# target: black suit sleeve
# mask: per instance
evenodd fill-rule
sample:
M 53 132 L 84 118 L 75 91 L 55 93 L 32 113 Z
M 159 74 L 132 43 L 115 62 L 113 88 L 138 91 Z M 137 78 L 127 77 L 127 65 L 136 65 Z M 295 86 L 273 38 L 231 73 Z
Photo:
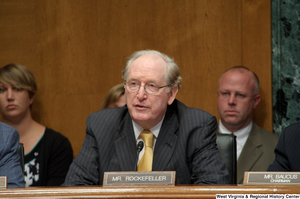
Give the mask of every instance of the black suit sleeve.
M 300 123 L 296 123 L 291 125 L 284 129 L 280 136 L 279 140 L 275 149 L 275 159 L 273 163 L 269 166 L 268 171 L 300 171 L 300 158 L 299 160 L 300 150 L 299 146 L 300 138 Z
M 225 167 L 225 165 L 222 160 L 216 145 L 216 136 L 215 131 L 216 133 L 217 125 L 216 118 L 213 116 L 211 116 L 203 127 L 197 127 L 191 135 L 188 146 L 195 146 L 188 149 L 188 157 L 192 158 L 190 166 L 190 170 L 192 171 L 191 176 L 192 183 L 197 184 L 225 184 L 229 183 L 228 180 L 228 172 Z
M 86 136 L 82 147 L 79 153 L 76 157 L 71 165 L 67 175 L 64 182 L 63 186 L 86 185 L 98 185 L 99 183 L 99 176 L 98 151 L 97 142 L 92 131 L 89 127 L 90 125 L 89 126 L 90 117 L 88 117 L 87 122 Z

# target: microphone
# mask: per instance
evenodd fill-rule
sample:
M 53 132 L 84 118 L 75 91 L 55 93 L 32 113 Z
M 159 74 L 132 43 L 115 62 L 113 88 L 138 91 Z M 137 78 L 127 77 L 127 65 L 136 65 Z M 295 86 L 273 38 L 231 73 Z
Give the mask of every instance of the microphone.
M 139 155 L 144 146 L 144 143 L 141 141 L 139 141 L 137 145 L 137 155 L 136 164 L 135 169 L 136 167 L 135 171 L 137 171 L 137 167 L 138 163 Z

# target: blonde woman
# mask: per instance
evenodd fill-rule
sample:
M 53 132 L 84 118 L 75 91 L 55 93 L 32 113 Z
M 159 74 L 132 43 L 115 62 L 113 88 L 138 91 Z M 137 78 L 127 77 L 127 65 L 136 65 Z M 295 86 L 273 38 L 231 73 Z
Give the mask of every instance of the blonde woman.
M 108 108 L 117 107 L 121 107 L 125 105 L 126 103 L 124 94 L 125 92 L 124 83 L 121 83 L 116 85 L 109 90 L 102 103 L 100 110 Z
M 20 138 L 20 143 L 23 143 L 25 156 L 24 158 L 25 162 L 24 174 L 26 186 L 57 186 L 63 183 L 69 167 L 73 158 L 73 151 L 69 140 L 61 134 L 33 120 L 31 113 L 31 108 L 37 88 L 34 76 L 32 74 L 26 67 L 19 64 L 9 64 L 0 68 L 0 110 L 3 122 L 15 128 L 19 132 Z

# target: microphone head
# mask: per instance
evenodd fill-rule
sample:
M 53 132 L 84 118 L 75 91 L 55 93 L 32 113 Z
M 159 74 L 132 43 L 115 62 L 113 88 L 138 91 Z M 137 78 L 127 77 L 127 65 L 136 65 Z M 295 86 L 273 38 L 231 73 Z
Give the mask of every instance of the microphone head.
M 143 149 L 144 145 L 145 144 L 141 141 L 139 141 L 137 145 L 137 151 L 139 152 Z

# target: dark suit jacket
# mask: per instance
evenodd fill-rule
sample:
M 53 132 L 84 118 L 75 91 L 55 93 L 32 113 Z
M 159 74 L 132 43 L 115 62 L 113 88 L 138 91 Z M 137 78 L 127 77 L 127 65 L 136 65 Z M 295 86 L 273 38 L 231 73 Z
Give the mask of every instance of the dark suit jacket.
M 237 184 L 243 184 L 244 174 L 245 171 L 266 171 L 268 167 L 273 161 L 275 159 L 274 150 L 279 138 L 280 137 L 262 128 L 253 123 L 253 125 L 248 138 L 244 146 L 237 163 Z
M 1 122 L 0 123 L 0 176 L 7 176 L 7 184 L 8 188 L 23 187 L 25 186 L 23 171 L 21 167 L 20 158 L 19 153 L 18 155 L 17 151 L 19 144 L 19 135 L 17 131 L 13 128 L 12 127 Z
M 278 143 L 275 149 L 275 157 L 276 155 L 274 162 L 269 166 L 268 171 L 300 171 L 300 149 L 299 145 L 300 141 L 300 122 L 293 124 L 284 129 L 280 136 Z
M 216 137 L 215 133 L 217 126 L 216 118 L 208 113 L 199 109 L 189 108 L 176 99 L 170 107 L 169 105 L 155 146 L 152 167 L 153 171 L 176 171 L 177 184 L 207 184 L 228 183 L 228 173 L 217 149 L 216 144 Z M 104 172 L 109 171 L 134 171 L 136 167 L 137 154 L 136 147 L 136 141 L 133 130 L 132 121 L 126 106 L 119 108 L 109 108 L 89 115 L 87 120 L 86 137 L 81 150 L 71 165 L 65 181 L 64 185 L 93 185 L 102 184 Z

